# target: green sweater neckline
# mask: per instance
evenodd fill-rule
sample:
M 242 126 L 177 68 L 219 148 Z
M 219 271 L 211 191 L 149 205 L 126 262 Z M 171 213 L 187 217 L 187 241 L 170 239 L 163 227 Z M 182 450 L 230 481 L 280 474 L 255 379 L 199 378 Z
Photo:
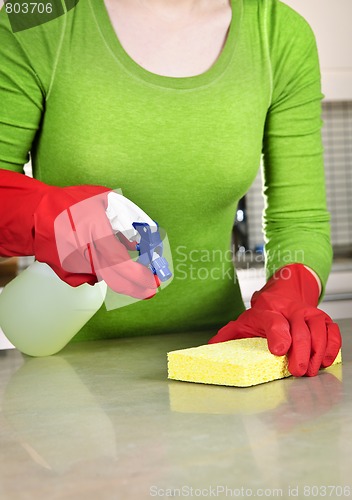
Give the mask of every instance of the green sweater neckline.
M 132 76 L 147 83 L 157 86 L 173 89 L 192 89 L 208 85 L 215 81 L 221 76 L 228 66 L 231 60 L 236 47 L 242 19 L 243 5 L 243 0 L 231 0 L 232 18 L 224 46 L 218 58 L 212 66 L 206 71 L 198 75 L 187 77 L 175 77 L 163 76 L 149 71 L 141 66 L 130 57 L 121 44 L 110 19 L 104 0 L 89 0 L 100 34 L 116 61 L 121 64 L 128 73 Z

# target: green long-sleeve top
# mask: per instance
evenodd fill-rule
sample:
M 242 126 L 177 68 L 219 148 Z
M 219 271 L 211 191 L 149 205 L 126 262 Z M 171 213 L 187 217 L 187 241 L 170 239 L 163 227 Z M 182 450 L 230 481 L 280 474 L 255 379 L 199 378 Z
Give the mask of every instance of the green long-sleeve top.
M 331 263 L 329 216 L 326 206 L 321 129 L 321 99 L 320 72 L 315 39 L 310 27 L 300 15 L 279 0 L 232 0 L 232 21 L 224 47 L 218 59 L 208 71 L 193 77 L 167 77 L 152 73 L 138 65 L 126 52 L 117 37 L 102 0 L 56 1 L 56 18 L 50 19 L 13 14 L 10 21 L 3 7 L 0 16 L 0 168 L 21 171 L 31 152 L 34 176 L 47 183 L 60 186 L 89 183 L 119 188 L 166 230 L 173 255 L 174 277 L 172 283 L 153 298 L 107 312 L 103 307 L 78 335 L 78 339 L 101 338 L 196 330 L 214 330 L 235 318 L 245 309 L 231 259 L 231 234 L 238 200 L 246 193 L 259 170 L 262 153 L 265 206 L 263 221 L 267 275 L 287 263 L 301 262 L 314 269 L 325 286 Z

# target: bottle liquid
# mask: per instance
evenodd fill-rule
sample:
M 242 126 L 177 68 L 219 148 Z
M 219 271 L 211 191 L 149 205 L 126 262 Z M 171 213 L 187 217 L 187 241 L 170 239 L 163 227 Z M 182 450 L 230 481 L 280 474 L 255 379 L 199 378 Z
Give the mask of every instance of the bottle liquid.
M 54 354 L 61 350 L 78 332 L 98 310 L 104 301 L 108 286 L 103 281 L 93 285 L 83 284 L 77 287 L 72 287 L 60 279 L 47 264 L 36 261 L 7 284 L 0 295 L 0 326 L 8 340 L 23 353 L 33 356 L 46 356 Z

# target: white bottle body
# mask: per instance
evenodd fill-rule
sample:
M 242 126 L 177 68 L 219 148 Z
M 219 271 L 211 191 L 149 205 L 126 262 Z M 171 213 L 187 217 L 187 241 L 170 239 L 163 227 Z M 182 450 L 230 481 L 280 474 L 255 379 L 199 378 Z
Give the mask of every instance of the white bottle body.
M 72 287 L 61 280 L 47 264 L 35 261 L 6 286 L 0 295 L 0 326 L 8 340 L 23 353 L 33 356 L 45 356 L 54 354 L 62 349 L 78 332 L 97 311 L 104 302 L 107 286 L 103 281 L 93 286 L 86 284 L 76 287 Z

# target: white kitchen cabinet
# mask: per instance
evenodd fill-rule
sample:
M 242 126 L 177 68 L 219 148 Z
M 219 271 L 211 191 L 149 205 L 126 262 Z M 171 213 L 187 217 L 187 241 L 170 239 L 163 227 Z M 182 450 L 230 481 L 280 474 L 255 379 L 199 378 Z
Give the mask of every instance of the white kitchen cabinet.
M 351 48 L 352 42 L 351 28 L 352 14 L 352 0 L 281 0 L 302 15 L 308 22 L 312 28 L 316 36 L 322 73 L 322 90 L 325 96 L 325 101 L 352 100 L 352 52 Z

